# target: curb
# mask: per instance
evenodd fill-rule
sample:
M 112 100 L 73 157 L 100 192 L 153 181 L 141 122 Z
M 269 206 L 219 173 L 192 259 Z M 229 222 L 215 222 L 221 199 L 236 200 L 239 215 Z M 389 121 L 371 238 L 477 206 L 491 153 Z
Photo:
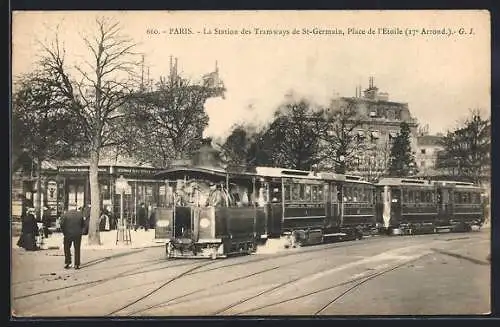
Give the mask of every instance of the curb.
M 151 244 L 153 245 L 141 246 L 120 247 L 108 247 L 98 248 L 100 247 L 89 248 L 81 247 L 81 250 L 126 250 L 141 249 L 150 248 L 161 247 L 165 245 L 166 244 Z M 60 246 L 50 246 L 46 247 L 42 247 L 38 250 L 60 250 L 63 248 Z

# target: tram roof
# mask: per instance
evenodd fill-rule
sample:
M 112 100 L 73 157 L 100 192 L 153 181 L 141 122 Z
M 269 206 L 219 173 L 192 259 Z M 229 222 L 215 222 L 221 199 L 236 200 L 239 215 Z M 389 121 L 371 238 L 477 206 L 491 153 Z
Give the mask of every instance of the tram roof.
M 384 177 L 386 178 L 381 178 L 376 185 L 387 186 L 399 186 L 403 185 L 420 186 L 431 186 L 435 185 L 431 182 L 432 181 L 407 178 L 406 178 Z
M 265 177 L 290 177 L 299 178 L 318 179 L 322 179 L 312 171 L 308 171 L 300 170 L 290 169 L 275 167 L 263 167 L 259 166 L 254 168 L 254 174 L 258 176 Z
M 462 188 L 479 189 L 477 190 L 482 189 L 481 187 L 470 182 L 454 181 L 444 180 L 440 180 L 442 181 L 433 181 L 434 184 L 440 186 L 449 186 Z
M 330 172 L 319 172 L 318 175 L 321 178 L 325 180 L 344 181 L 346 180 L 346 175 L 339 174 Z
M 159 172 L 154 176 L 158 177 L 162 177 L 173 174 L 178 173 L 186 172 L 186 173 L 190 172 L 206 174 L 211 175 L 222 176 L 220 177 L 226 176 L 226 172 L 225 170 L 221 168 L 207 167 L 173 167 Z
M 232 172 L 222 168 L 206 166 L 177 166 L 158 172 L 155 176 L 160 178 L 165 176 L 186 173 L 190 173 L 202 174 L 211 176 L 224 177 L 224 178 L 229 175 L 229 177 L 236 177 L 249 178 L 254 175 L 250 173 L 246 172 Z

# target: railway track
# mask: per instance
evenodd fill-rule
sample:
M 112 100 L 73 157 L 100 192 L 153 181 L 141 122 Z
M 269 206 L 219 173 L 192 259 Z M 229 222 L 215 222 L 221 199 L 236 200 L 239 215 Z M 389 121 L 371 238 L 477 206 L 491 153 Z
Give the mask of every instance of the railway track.
M 418 258 L 412 259 L 393 266 L 391 268 L 363 276 L 357 277 L 326 287 L 322 288 L 300 295 L 292 297 L 261 306 L 257 306 L 246 310 L 240 311 L 237 315 L 247 314 L 255 311 L 300 299 L 325 292 L 354 283 L 357 283 L 353 285 L 315 312 L 314 315 L 318 315 L 351 291 L 365 283 L 375 278 L 413 262 L 423 257 L 424 256 L 419 256 Z M 304 278 L 297 278 L 297 279 L 283 283 L 263 291 L 253 296 L 241 300 L 214 312 L 213 315 L 220 315 L 229 310 L 235 308 L 240 305 L 275 291 L 286 286 L 289 286 L 303 279 Z
M 369 242 L 358 242 L 339 243 L 318 247 L 307 247 L 288 251 L 273 255 L 266 255 L 251 257 L 240 257 L 234 258 L 242 261 L 234 262 L 232 259 L 220 261 L 212 261 L 191 267 L 182 273 L 164 281 L 156 280 L 116 291 L 112 291 L 112 293 L 161 282 L 160 286 L 150 291 L 109 314 L 112 315 L 128 309 L 144 300 L 165 287 L 174 281 L 186 276 L 195 275 L 226 268 L 272 260 L 293 256 L 308 255 L 315 252 L 319 254 L 299 261 L 306 262 L 320 258 L 325 256 L 325 250 L 330 249 L 351 247 L 357 245 L 364 245 Z M 182 261 L 178 264 L 174 264 L 177 260 L 169 261 L 161 260 L 158 262 L 152 262 L 150 266 L 160 263 L 170 262 L 169 266 L 150 269 L 145 269 L 147 266 L 136 267 L 114 275 L 104 278 L 66 286 L 59 288 L 37 292 L 16 297 L 13 299 L 21 299 L 38 295 L 70 289 L 70 288 L 88 286 L 94 287 L 111 280 L 173 268 L 192 265 L 195 263 L 191 260 L 187 261 Z M 197 289 L 192 291 L 146 307 L 138 309 L 128 313 L 130 315 L 145 312 L 151 309 L 155 309 L 168 306 L 172 303 L 179 304 L 194 301 L 188 297 L 207 290 L 213 289 L 225 284 L 228 284 L 247 279 L 297 263 L 294 262 L 286 264 L 273 266 L 235 278 L 210 286 Z M 253 296 L 241 300 L 222 310 L 219 310 L 213 314 L 222 314 L 226 311 L 283 287 L 307 277 L 307 275 L 293 280 L 280 284 Z M 69 303 L 65 302 L 64 305 L 71 305 L 82 301 L 74 301 Z M 83 301 L 91 301 L 97 298 L 88 298 Z M 438 241 L 452 241 L 451 239 L 441 239 Z M 348 282 L 348 284 L 357 281 L 361 279 L 356 279 Z M 345 285 L 343 282 L 342 284 L 333 286 L 333 288 Z M 453 240 L 462 240 L 466 238 L 457 238 Z M 319 293 L 316 291 L 308 295 Z M 370 275 L 362 278 L 370 277 L 375 278 Z M 284 302 L 294 300 L 288 299 Z M 271 305 L 276 305 L 280 303 L 274 303 Z M 220 266 L 213 266 L 220 263 Z M 331 289 L 330 287 L 324 290 Z M 102 296 L 109 295 L 108 293 Z
M 206 287 L 200 288 L 190 292 L 169 299 L 165 301 L 136 310 L 129 313 L 128 315 L 132 315 L 136 314 L 153 309 L 161 307 L 166 306 L 170 303 L 193 295 L 199 293 L 213 289 L 239 281 L 269 272 L 283 268 L 288 266 L 297 265 L 297 262 L 291 262 L 285 264 L 272 266 L 272 267 L 263 269 L 238 277 L 225 281 Z M 310 257 L 307 259 L 300 261 L 300 264 L 306 263 L 310 261 L 316 260 L 325 256 L 323 252 L 321 255 Z M 189 275 L 202 273 L 206 271 L 210 271 L 214 269 L 214 268 L 208 270 L 202 271 L 197 270 L 197 271 L 186 274 L 186 276 Z M 177 302 L 176 304 L 183 303 L 181 302 Z M 252 261 L 253 264 L 256 260 Z M 228 267 L 229 266 L 224 266 L 224 268 Z M 189 302 L 190 300 L 185 301 Z
M 311 247 L 312 248 L 306 248 L 288 251 L 277 255 L 257 257 L 250 260 L 247 256 L 234 258 L 235 259 L 243 259 L 243 261 L 237 262 L 230 262 L 230 260 L 212 261 L 211 265 L 222 263 L 222 265 L 208 269 L 202 269 L 209 265 L 202 265 L 193 270 L 185 273 L 186 276 L 200 274 L 236 266 L 272 260 L 294 256 L 306 255 L 312 252 L 319 252 L 319 255 L 306 259 L 305 261 L 301 259 L 301 263 L 317 259 L 324 256 L 325 247 L 320 249 Z M 195 262 L 188 260 L 175 265 L 171 265 L 164 267 L 143 270 L 144 267 L 137 267 L 106 278 L 99 279 L 56 288 L 37 292 L 15 297 L 13 299 L 18 300 L 43 294 L 67 291 L 68 289 L 87 286 L 96 287 L 101 285 L 109 281 L 132 276 L 159 271 L 167 269 L 191 265 Z M 71 302 L 65 301 L 64 306 L 68 306 L 88 301 L 92 301 L 100 297 L 104 297 L 114 293 L 117 293 L 157 283 L 160 282 L 156 279 L 150 282 L 145 282 L 138 285 L 125 287 L 115 291 L 108 291 L 107 293 L 97 297 L 88 298 Z M 353 243 L 342 243 L 329 246 L 326 248 L 343 248 L 354 245 Z M 32 309 L 39 305 L 34 305 L 29 308 Z M 177 261 L 178 259 L 172 261 L 167 261 L 170 263 Z M 270 270 L 274 270 L 280 267 L 275 267 Z M 167 262 L 162 259 L 160 263 Z M 158 264 L 155 261 L 152 265 Z M 149 280 L 145 276 L 144 279 Z M 41 305 L 45 304 L 42 301 Z M 122 282 L 123 285 L 127 284 Z M 296 264 L 294 262 L 290 264 Z M 198 290 L 198 292 L 203 290 Z
M 172 304 L 173 305 L 185 304 L 191 302 L 195 302 L 200 300 L 207 299 L 215 295 L 214 293 L 201 297 L 197 297 L 193 299 L 189 299 L 188 297 L 205 291 L 214 290 L 224 285 L 224 286 L 234 282 L 253 277 L 268 272 L 296 264 L 298 263 L 288 263 L 268 268 L 230 280 L 215 284 L 211 286 L 198 289 L 182 295 L 171 298 L 165 301 L 136 310 L 129 313 L 129 316 L 143 313 L 153 309 L 157 309 L 167 307 Z M 299 282 L 309 279 L 311 275 L 307 275 L 298 277 L 271 287 L 257 294 L 247 297 L 212 313 L 214 315 L 219 315 L 231 309 L 255 299 L 278 290 L 285 287 L 290 286 Z M 327 288 L 304 295 L 307 296 L 327 290 L 349 284 L 356 281 L 379 274 L 380 273 L 375 273 L 360 278 L 356 278 L 347 282 L 343 282 Z M 299 263 L 302 264 L 319 258 L 317 257 L 312 257 L 307 260 Z M 325 270 L 316 272 L 317 275 L 331 270 L 331 267 Z M 408 260 L 397 266 L 400 266 L 411 262 L 414 260 Z M 239 291 L 240 289 L 233 289 L 233 291 Z M 292 301 L 295 298 L 284 301 Z M 354 266 L 359 263 L 355 262 Z M 351 265 L 350 262 L 347 266 Z M 223 292 L 218 295 L 224 294 Z
M 411 259 L 374 273 L 366 274 L 323 288 L 298 296 L 289 298 L 268 304 L 263 306 L 255 307 L 250 310 L 242 311 L 238 314 L 243 314 L 303 298 L 335 289 L 336 288 L 356 283 L 350 287 L 318 310 L 314 314 L 320 314 L 340 299 L 356 288 L 369 281 L 413 262 L 430 254 L 436 249 L 431 249 L 425 253 Z M 197 297 L 193 299 L 189 299 L 188 297 L 211 289 L 215 289 L 221 286 L 237 281 L 255 276 L 259 274 L 285 267 L 290 264 L 286 264 L 266 269 L 231 280 L 208 287 L 195 290 L 186 294 L 169 299 L 160 303 L 133 311 L 129 315 L 141 314 L 150 310 L 167 307 L 172 304 L 173 305 L 185 304 L 190 302 L 194 302 L 217 295 L 213 293 L 203 297 Z M 290 286 L 310 277 L 306 275 L 273 286 L 254 295 L 239 300 L 212 313 L 214 315 L 222 315 L 229 310 L 271 293 L 285 287 Z M 447 242 L 453 240 L 462 240 L 466 238 L 457 238 L 455 239 L 435 240 L 438 241 Z M 313 260 L 318 259 L 315 257 L 310 259 Z M 239 291 L 239 289 L 233 290 L 234 291 Z M 188 299 L 182 300 L 184 298 Z
M 169 284 L 181 278 L 187 274 L 196 270 L 202 267 L 210 265 L 214 263 L 216 261 L 211 261 L 209 262 L 205 262 L 201 264 L 191 268 L 181 273 L 172 278 L 171 278 L 164 282 L 160 285 L 147 293 L 139 297 L 133 301 L 124 305 L 119 308 L 114 310 L 108 314 L 107 313 L 107 317 L 115 314 L 126 309 L 135 304 L 145 299 L 153 294 L 157 292 Z

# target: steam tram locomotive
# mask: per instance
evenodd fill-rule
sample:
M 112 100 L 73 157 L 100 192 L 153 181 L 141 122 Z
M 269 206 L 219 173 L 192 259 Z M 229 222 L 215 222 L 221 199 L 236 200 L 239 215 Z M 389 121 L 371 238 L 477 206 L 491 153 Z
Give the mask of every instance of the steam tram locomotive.
M 468 183 L 453 181 L 426 181 L 414 179 L 394 178 L 383 178 L 376 185 L 377 221 L 381 227 L 381 230 L 389 234 L 410 234 L 426 232 L 437 232 L 444 229 L 454 231 L 470 231 L 474 225 L 480 226 L 484 223 L 484 218 L 481 201 L 481 188 Z
M 213 259 L 236 253 L 253 253 L 256 249 L 257 235 L 262 234 L 256 228 L 265 225 L 257 220 L 265 218 L 263 214 L 258 214 L 258 208 L 249 201 L 248 190 L 254 189 L 255 179 L 250 174 L 242 173 L 230 174 L 223 169 L 212 167 L 178 167 L 161 172 L 157 177 L 165 179 L 165 195 L 168 203 L 163 207 L 156 209 L 157 225 L 156 229 L 157 237 L 165 238 L 167 257 L 209 257 Z

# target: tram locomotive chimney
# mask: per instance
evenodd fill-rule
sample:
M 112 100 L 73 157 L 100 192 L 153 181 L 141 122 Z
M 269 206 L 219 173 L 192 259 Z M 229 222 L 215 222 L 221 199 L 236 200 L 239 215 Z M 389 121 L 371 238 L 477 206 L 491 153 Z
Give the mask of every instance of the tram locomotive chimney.
M 212 139 L 210 138 L 206 138 L 202 140 L 202 144 L 199 150 L 195 152 L 192 158 L 192 163 L 194 166 L 198 166 L 218 168 L 222 168 L 222 161 L 220 157 L 220 152 L 213 147 L 211 143 Z

